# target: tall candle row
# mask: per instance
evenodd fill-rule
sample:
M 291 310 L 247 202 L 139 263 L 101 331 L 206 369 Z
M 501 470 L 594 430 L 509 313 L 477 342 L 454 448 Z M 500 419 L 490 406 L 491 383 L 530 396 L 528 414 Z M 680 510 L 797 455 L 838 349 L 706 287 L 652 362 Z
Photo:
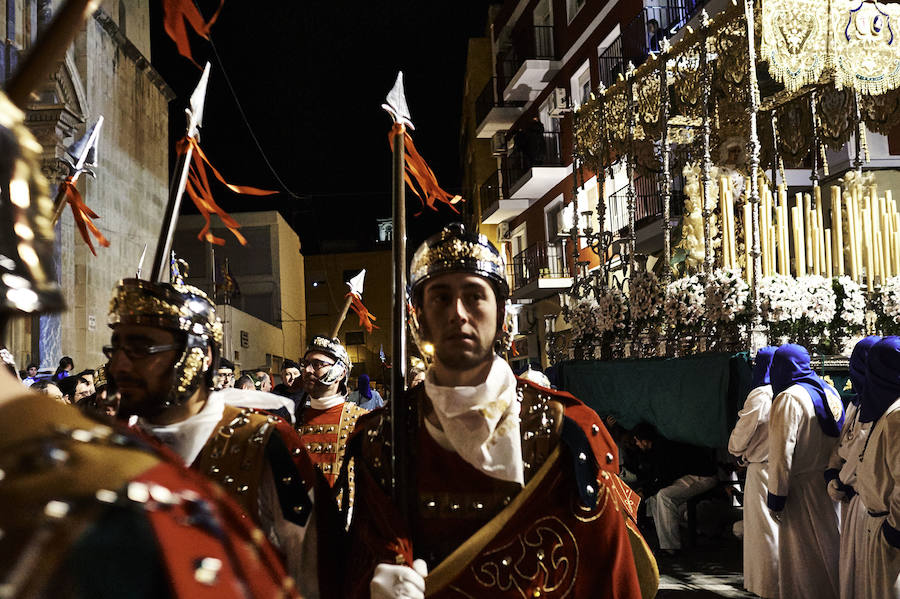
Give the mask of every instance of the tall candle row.
M 759 180 L 760 199 L 759 234 L 762 276 L 776 274 L 800 276 L 811 274 L 827 277 L 848 275 L 857 282 L 870 286 L 882 284 L 887 278 L 900 275 L 900 213 L 890 191 L 879 196 L 875 186 L 865 188 L 858 183 L 845 190 L 835 185 L 830 188 L 829 201 L 823 201 L 823 190 L 816 185 L 807 193 L 796 193 L 791 202 L 784 184 L 773 189 L 762 176 Z M 721 265 L 727 268 L 743 268 L 745 279 L 749 282 L 752 276 L 751 237 L 752 206 L 743 199 L 735 197 L 731 178 L 721 177 L 719 181 L 719 212 L 722 224 Z M 736 213 L 743 217 L 742 231 L 737 230 Z M 743 256 L 738 255 L 739 240 L 745 241 Z M 744 189 L 750 189 L 748 179 Z

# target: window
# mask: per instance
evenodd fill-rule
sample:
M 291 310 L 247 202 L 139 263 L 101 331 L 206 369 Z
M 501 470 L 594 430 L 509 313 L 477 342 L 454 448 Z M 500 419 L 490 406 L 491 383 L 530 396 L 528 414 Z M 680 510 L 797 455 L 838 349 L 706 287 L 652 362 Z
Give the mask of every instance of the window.
M 566 5 L 567 14 L 568 22 L 570 23 L 585 4 L 585 0 L 567 0 Z
M 570 86 L 572 91 L 571 96 L 572 103 L 576 109 L 590 99 L 591 85 L 589 62 L 586 61 L 576 72 L 571 79 Z
M 553 201 L 545 208 L 546 226 L 546 239 L 550 242 L 555 242 L 560 232 L 563 229 L 562 218 L 563 198 L 559 197 Z
M 349 331 L 345 333 L 345 342 L 347 346 L 356 345 L 365 345 L 364 331 Z

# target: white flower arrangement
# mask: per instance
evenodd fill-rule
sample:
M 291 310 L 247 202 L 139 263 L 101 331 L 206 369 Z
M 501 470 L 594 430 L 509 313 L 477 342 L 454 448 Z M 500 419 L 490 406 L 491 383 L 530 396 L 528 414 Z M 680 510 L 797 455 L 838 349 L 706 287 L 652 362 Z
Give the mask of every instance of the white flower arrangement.
M 787 323 L 799 320 L 804 314 L 803 296 L 794 278 L 786 275 L 773 275 L 761 278 L 757 290 L 760 306 L 760 311 L 763 322 L 774 323 Z
M 708 319 L 717 323 L 731 323 L 748 314 L 748 303 L 750 296 L 750 288 L 737 269 L 716 269 L 707 280 L 705 303 Z
M 809 275 L 797 278 L 796 283 L 801 294 L 803 306 L 802 318 L 815 325 L 825 325 L 832 321 L 836 313 L 836 297 L 830 281 L 819 275 Z
M 865 323 L 866 299 L 862 286 L 855 282 L 848 276 L 840 276 L 833 280 L 833 287 L 837 300 L 837 310 L 836 317 L 840 322 L 841 326 L 856 330 L 861 329 Z
M 625 328 L 627 321 L 627 308 L 625 296 L 618 289 L 611 287 L 607 287 L 600 290 L 597 295 L 596 320 L 595 324 L 597 329 L 601 334 L 608 333 L 614 333 Z
M 577 345 L 591 340 L 601 334 L 596 329 L 597 312 L 596 314 L 597 305 L 593 298 L 584 298 L 578 300 L 571 308 L 564 313 L 566 319 L 571 326 L 573 337 Z
M 656 275 L 651 272 L 639 272 L 629 279 L 628 300 L 631 322 L 641 327 L 651 323 L 659 317 L 662 312 L 663 302 L 663 293 Z
M 664 311 L 666 317 L 669 322 L 675 325 L 677 329 L 688 330 L 699 329 L 705 316 L 705 287 L 699 274 L 675 280 L 668 285 L 665 292 Z
M 878 309 L 879 317 L 879 326 L 883 334 L 896 334 L 900 325 L 900 277 L 891 277 L 885 281 L 881 288 L 880 292 Z

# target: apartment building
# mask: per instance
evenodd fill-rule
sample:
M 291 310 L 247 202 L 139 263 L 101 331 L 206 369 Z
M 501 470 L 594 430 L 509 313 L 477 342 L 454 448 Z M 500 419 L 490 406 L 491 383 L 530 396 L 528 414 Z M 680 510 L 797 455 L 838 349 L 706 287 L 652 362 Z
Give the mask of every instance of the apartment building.
M 601 86 L 610 88 L 631 65 L 638 66 L 668 38 L 674 44 L 688 27 L 698 28 L 702 10 L 713 16 L 725 6 L 725 0 L 507 0 L 489 14 L 490 76 L 477 91 L 470 89 L 484 71 L 481 63 L 469 62 L 463 111 L 471 110 L 471 118 L 463 122 L 463 170 L 467 181 L 489 169 L 473 188 L 481 229 L 494 233 L 506 252 L 513 301 L 519 304 L 518 360 L 548 365 L 545 329 L 558 330 L 568 327 L 560 317 L 562 294 L 571 286 L 577 261 L 588 269 L 599 267 L 601 258 L 582 241 L 573 249 L 562 212 L 577 196 L 580 228 L 607 231 L 613 240 L 627 237 L 629 221 L 627 206 L 628 175 L 622 160 L 603 171 L 605 186 L 590 169 L 582 168 L 573 176 L 573 111 Z M 647 257 L 647 267 L 662 273 L 663 209 L 658 174 L 634 170 L 636 252 Z M 880 187 L 897 188 L 899 136 L 885 136 L 868 131 L 866 137 L 869 161 L 864 168 L 874 172 Z M 833 181 L 854 166 L 857 142 L 853 137 L 841 150 L 828 150 L 829 175 L 819 172 L 820 182 Z M 785 162 L 784 178 L 791 192 L 810 186 L 810 158 Z M 683 206 L 683 183 L 678 167 L 673 171 L 670 226 L 678 226 Z M 778 86 L 760 71 L 760 86 L 764 96 Z M 597 214 L 601 188 L 605 194 L 605 214 Z M 486 152 L 489 147 L 493 163 L 477 158 Z M 475 133 L 472 139 L 465 136 L 469 120 Z

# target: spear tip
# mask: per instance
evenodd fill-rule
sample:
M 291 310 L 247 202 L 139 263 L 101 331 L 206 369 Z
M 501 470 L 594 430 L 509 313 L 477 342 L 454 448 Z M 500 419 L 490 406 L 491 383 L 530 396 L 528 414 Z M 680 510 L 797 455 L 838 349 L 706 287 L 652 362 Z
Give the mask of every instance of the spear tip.
M 393 87 L 388 94 L 386 98 L 386 103 L 382 104 L 382 108 L 386 110 L 391 116 L 395 123 L 399 123 L 406 126 L 414 130 L 405 96 L 403 81 L 403 74 L 401 70 L 398 74 Z

